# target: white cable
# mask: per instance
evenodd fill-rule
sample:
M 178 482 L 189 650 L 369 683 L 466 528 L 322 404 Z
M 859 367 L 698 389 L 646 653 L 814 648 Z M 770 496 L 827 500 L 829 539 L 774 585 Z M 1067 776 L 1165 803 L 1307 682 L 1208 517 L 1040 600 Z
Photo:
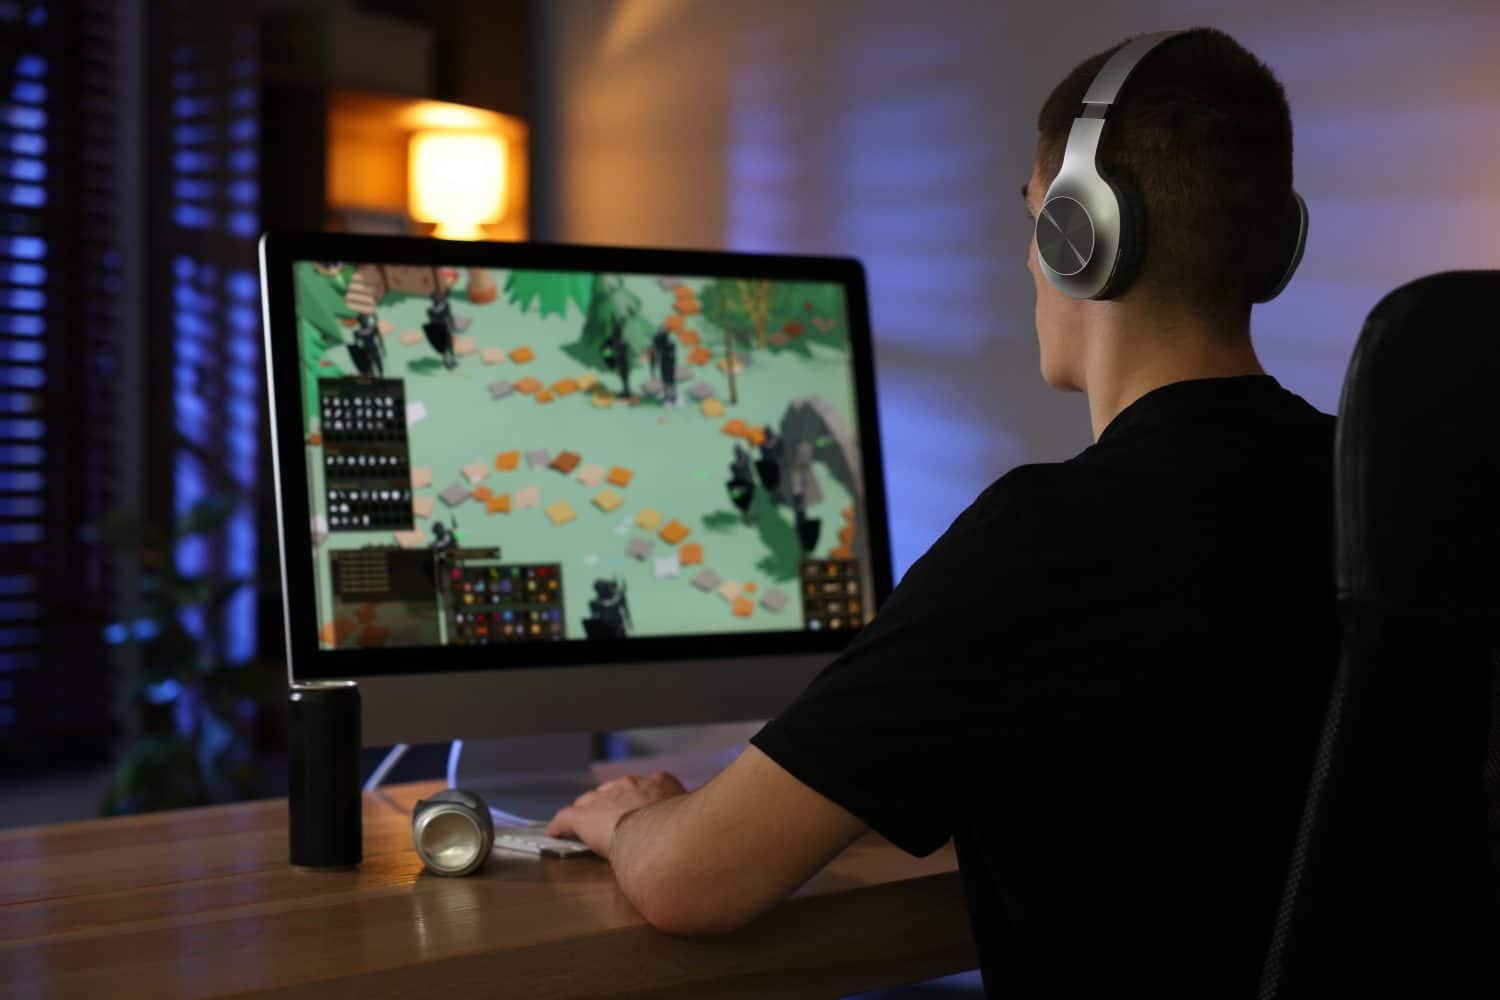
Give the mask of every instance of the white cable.
M 491 817 L 502 825 L 514 827 L 527 827 L 543 825 L 540 821 L 524 818 L 490 806 Z
M 451 743 L 447 762 L 446 777 L 448 788 L 457 788 L 456 780 L 458 765 L 464 742 L 460 739 L 454 739 Z
M 402 758 L 409 748 L 407 743 L 397 743 L 392 747 L 370 775 L 363 787 L 364 792 L 374 792 L 379 788 L 389 773 Z
M 448 787 L 455 788 L 459 761 L 463 748 L 463 742 L 460 738 L 451 741 L 446 773 Z M 512 826 L 529 826 L 536 825 L 540 822 L 506 812 L 491 806 L 489 808 L 493 819 L 505 825 Z

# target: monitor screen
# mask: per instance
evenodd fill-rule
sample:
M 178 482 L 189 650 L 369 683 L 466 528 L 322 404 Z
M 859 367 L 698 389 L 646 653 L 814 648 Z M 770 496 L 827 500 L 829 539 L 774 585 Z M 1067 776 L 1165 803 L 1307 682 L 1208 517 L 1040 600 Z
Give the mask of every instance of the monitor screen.
M 871 617 L 875 598 L 850 329 L 844 286 L 836 282 L 307 260 L 291 263 L 318 648 L 429 647 L 857 629 Z

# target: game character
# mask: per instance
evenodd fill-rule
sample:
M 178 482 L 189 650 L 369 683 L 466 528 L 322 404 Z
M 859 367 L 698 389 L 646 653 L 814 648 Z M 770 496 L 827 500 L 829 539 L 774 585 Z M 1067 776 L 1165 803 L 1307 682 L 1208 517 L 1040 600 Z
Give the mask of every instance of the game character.
M 730 468 L 731 476 L 726 485 L 731 500 L 741 513 L 743 522 L 747 525 L 751 523 L 750 507 L 753 501 L 754 483 L 749 453 L 737 443 L 734 447 L 734 458 Z
M 628 397 L 630 393 L 629 385 L 630 357 L 629 347 L 624 337 L 624 321 L 618 318 L 614 320 L 610 336 L 601 344 L 601 356 L 607 366 L 621 377 L 622 385 L 622 396 Z
M 804 555 L 810 555 L 816 548 L 819 539 L 821 528 L 821 519 L 810 518 L 806 517 L 806 507 L 804 494 L 799 491 L 793 494 L 792 501 L 796 531 Z
M 428 320 L 422 327 L 429 344 L 441 355 L 445 368 L 452 369 L 457 366 L 457 358 L 454 347 L 455 320 L 448 301 L 448 290 L 439 282 L 431 293 L 431 303 L 427 309 Z
M 620 580 L 597 579 L 594 584 L 596 597 L 589 602 L 590 617 L 584 620 L 585 632 L 589 639 L 608 638 L 625 638 L 633 627 L 625 584 Z
M 663 404 L 673 406 L 678 405 L 677 389 L 676 342 L 669 330 L 661 326 L 654 335 L 651 348 L 651 363 L 653 374 L 659 374 L 664 386 L 663 395 Z
M 376 318 L 374 313 L 360 313 L 358 319 L 358 323 L 353 332 L 354 341 L 349 347 L 351 357 L 360 374 L 383 377 L 383 359 L 384 349 Z
M 446 559 L 459 545 L 456 530 L 456 522 L 453 530 L 440 522 L 435 522 L 433 526 L 433 540 L 431 544 L 431 549 L 436 559 Z
M 781 481 L 782 451 L 782 439 L 768 426 L 760 446 L 761 457 L 756 461 L 755 466 L 762 484 L 769 494 L 775 496 Z

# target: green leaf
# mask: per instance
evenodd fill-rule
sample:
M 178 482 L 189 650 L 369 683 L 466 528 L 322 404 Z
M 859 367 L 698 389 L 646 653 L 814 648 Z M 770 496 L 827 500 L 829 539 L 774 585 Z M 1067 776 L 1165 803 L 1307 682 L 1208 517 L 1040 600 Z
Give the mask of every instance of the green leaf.
M 540 315 L 545 318 L 550 315 L 566 316 L 570 301 L 582 313 L 588 310 L 591 298 L 592 276 L 575 272 L 511 271 L 506 279 L 504 290 L 508 301 L 525 313 L 537 306 Z

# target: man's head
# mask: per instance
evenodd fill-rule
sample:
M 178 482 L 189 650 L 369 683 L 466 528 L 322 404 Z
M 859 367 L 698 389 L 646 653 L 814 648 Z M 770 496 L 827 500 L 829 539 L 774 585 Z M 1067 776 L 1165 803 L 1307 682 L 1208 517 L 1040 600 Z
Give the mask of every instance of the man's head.
M 1098 153 L 1101 171 L 1134 187 L 1144 208 L 1145 250 L 1136 279 L 1119 298 L 1101 302 L 1071 299 L 1049 284 L 1040 272 L 1033 238 L 1028 261 L 1037 289 L 1036 317 L 1044 378 L 1057 388 L 1082 389 L 1090 332 L 1109 325 L 1099 321 L 1119 310 L 1196 315 L 1204 326 L 1247 331 L 1249 306 L 1277 262 L 1277 225 L 1291 193 L 1292 155 L 1290 114 L 1283 89 L 1263 63 L 1221 31 L 1200 29 L 1166 40 L 1141 61 L 1108 114 Z M 1050 94 L 1038 115 L 1038 144 L 1033 173 L 1023 190 L 1029 213 L 1034 215 L 1062 162 L 1067 138 L 1091 82 L 1117 45 L 1080 63 Z

